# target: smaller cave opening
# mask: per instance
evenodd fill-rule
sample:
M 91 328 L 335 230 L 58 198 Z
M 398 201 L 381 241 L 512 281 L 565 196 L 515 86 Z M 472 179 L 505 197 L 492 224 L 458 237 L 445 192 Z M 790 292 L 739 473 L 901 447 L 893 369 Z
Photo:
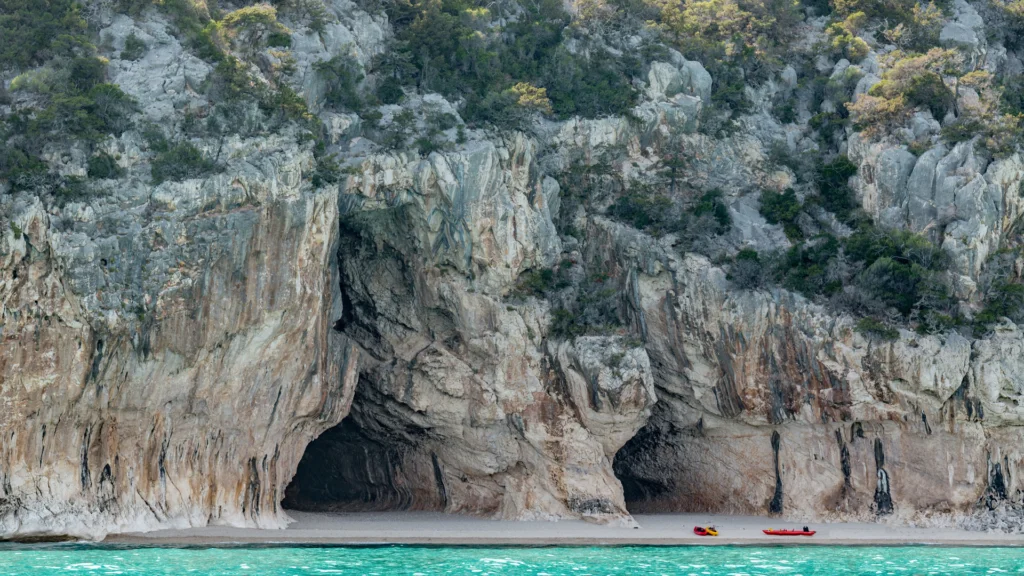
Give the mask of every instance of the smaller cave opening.
M 661 453 L 666 447 L 666 439 L 662 429 L 652 416 L 651 420 L 642 428 L 617 452 L 613 461 L 613 472 L 622 485 L 624 498 L 629 513 L 650 513 L 671 511 L 664 504 L 665 498 L 671 498 L 675 488 L 675 482 L 659 462 Z
M 351 512 L 417 510 L 443 510 L 447 502 L 442 481 L 439 487 L 436 457 L 419 449 L 410 439 L 416 438 L 416 431 L 400 426 L 391 418 L 378 418 L 381 406 L 365 400 L 358 388 L 352 411 L 341 423 L 327 430 L 308 444 L 292 480 L 286 488 L 282 506 L 288 510 L 319 512 Z
M 287 509 L 303 511 L 371 511 L 408 509 L 409 497 L 395 483 L 401 463 L 401 458 L 397 451 L 368 438 L 354 418 L 346 418 L 338 425 L 326 431 L 308 445 L 299 464 L 295 475 L 286 490 L 282 506 Z

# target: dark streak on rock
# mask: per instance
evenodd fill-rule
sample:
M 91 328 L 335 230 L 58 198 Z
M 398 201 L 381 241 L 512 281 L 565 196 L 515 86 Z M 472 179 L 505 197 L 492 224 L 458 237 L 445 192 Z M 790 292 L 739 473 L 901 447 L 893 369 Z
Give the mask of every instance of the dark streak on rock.
M 876 506 L 876 512 L 879 516 L 893 513 L 893 504 L 891 496 L 889 473 L 884 469 L 885 463 L 885 458 L 883 446 L 880 438 L 876 438 L 874 442 L 874 452 L 877 474 L 877 478 L 876 489 L 874 499 Z
M 249 476 L 246 491 L 246 495 L 242 505 L 242 511 L 243 515 L 248 511 L 251 518 L 257 519 L 260 513 L 260 505 L 261 489 L 258 466 L 255 456 L 249 459 Z
M 863 430 L 863 424 L 860 422 L 854 422 L 851 426 L 851 444 L 855 442 L 856 439 L 862 439 L 866 438 L 865 434 Z
M 96 381 L 98 378 L 104 353 L 104 341 L 101 339 L 97 339 L 95 346 L 88 378 L 91 381 Z
M 840 449 L 841 470 L 844 478 L 843 494 L 844 498 L 848 494 L 852 487 L 851 479 L 852 469 L 849 450 L 843 438 L 841 429 L 836 428 L 835 433 L 836 439 Z
M 439 496 L 443 507 L 447 508 L 448 504 L 448 498 L 442 470 L 436 453 L 431 452 L 431 456 L 434 474 Z
M 91 439 L 91 427 L 87 426 L 84 432 L 81 451 L 80 478 L 83 492 L 87 490 L 91 487 L 91 477 L 89 468 L 88 455 Z
M 780 467 L 779 454 L 781 443 L 781 437 L 778 431 L 773 431 L 771 438 L 771 443 L 774 456 L 774 464 L 776 479 L 776 485 L 774 495 L 769 506 L 769 512 L 773 514 L 781 514 L 783 509 L 783 490 Z

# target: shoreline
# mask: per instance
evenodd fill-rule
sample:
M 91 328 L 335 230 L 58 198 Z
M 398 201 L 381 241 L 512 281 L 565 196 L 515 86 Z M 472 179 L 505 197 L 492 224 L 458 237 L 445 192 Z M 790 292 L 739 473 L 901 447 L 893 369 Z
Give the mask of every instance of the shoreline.
M 281 531 L 215 526 L 136 533 L 113 534 L 96 544 L 122 546 L 192 546 L 211 547 L 244 546 L 361 546 L 394 545 L 498 547 L 515 546 L 689 546 L 729 545 L 734 546 L 895 546 L 989 547 L 1024 547 L 1024 535 L 969 531 L 953 528 L 925 528 L 866 523 L 826 523 L 786 522 L 777 518 L 700 514 L 663 514 L 634 516 L 640 528 L 602 526 L 578 520 L 544 521 L 503 521 L 431 512 L 315 513 L 289 511 L 296 521 Z M 818 532 L 813 536 L 767 536 L 760 531 L 765 528 L 799 527 L 805 525 Z M 692 533 L 693 526 L 715 524 L 721 533 L 718 537 L 700 537 Z

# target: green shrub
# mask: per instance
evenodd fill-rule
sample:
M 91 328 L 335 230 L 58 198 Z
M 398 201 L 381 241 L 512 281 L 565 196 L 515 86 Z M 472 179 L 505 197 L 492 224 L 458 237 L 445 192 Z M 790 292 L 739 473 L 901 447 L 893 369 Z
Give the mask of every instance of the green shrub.
M 760 287 L 764 281 L 764 266 L 760 259 L 760 255 L 754 250 L 745 248 L 740 250 L 735 257 L 732 265 L 730 266 L 728 278 L 740 289 L 751 289 Z
M 715 189 L 703 194 L 699 199 L 696 205 L 692 208 L 691 213 L 697 217 L 708 216 L 712 217 L 719 227 L 719 233 L 726 233 L 731 227 L 732 223 L 732 219 L 727 207 L 722 199 L 723 195 L 720 190 Z
M 543 0 L 523 5 L 524 14 L 503 22 L 503 26 L 493 26 L 491 10 L 495 5 L 481 0 L 442 0 L 431 2 L 401 0 L 385 4 L 389 18 L 395 25 L 397 41 L 390 55 L 373 70 L 382 77 L 396 80 L 386 82 L 388 92 L 380 95 L 382 101 L 393 101 L 400 96 L 394 84 L 414 85 L 422 91 L 434 91 L 465 102 L 463 117 L 473 123 L 492 123 L 495 119 L 507 126 L 518 126 L 527 103 L 520 103 L 521 94 L 508 94 L 516 85 L 527 84 L 545 91 L 553 112 L 562 118 L 577 114 L 589 117 L 622 113 L 633 105 L 637 96 L 629 77 L 639 73 L 639 65 L 632 56 L 609 57 L 599 45 L 575 55 L 563 46 L 563 33 L 571 20 L 557 0 Z
M 760 262 L 760 257 L 759 253 L 755 250 L 747 248 L 742 249 L 736 254 L 735 259 L 737 261 L 751 261 Z
M 105 77 L 106 65 L 104 61 L 94 57 L 73 58 L 68 66 L 68 81 L 72 89 L 68 92 L 75 93 L 86 93 L 98 84 L 104 81 Z
M 217 23 L 219 28 L 227 39 L 231 41 L 236 48 L 246 53 L 253 54 L 271 41 L 276 42 L 270 46 L 290 46 L 290 30 L 278 22 L 276 8 L 266 4 L 256 4 L 251 6 L 245 6 L 227 14 Z
M 267 38 L 267 46 L 285 48 L 291 47 L 292 43 L 291 34 L 284 32 L 272 32 Z
M 589 334 L 607 334 L 622 324 L 618 314 L 619 306 L 619 291 L 610 277 L 602 273 L 590 275 L 576 287 L 576 299 L 564 307 L 555 308 L 552 313 L 552 320 L 549 332 L 555 338 L 567 339 Z
M 650 231 L 655 234 L 659 234 L 669 230 L 675 222 L 672 216 L 674 209 L 673 203 L 668 197 L 658 194 L 651 194 L 641 191 L 627 194 L 618 198 L 608 211 L 609 215 L 637 229 Z
M 148 123 L 143 126 L 141 133 L 143 138 L 147 143 L 150 150 L 157 153 L 162 153 L 170 150 L 170 144 L 163 131 L 156 124 Z
M 343 175 L 343 171 L 337 160 L 336 156 L 332 154 L 326 154 L 322 149 L 315 151 L 316 165 L 315 170 L 311 177 L 311 182 L 315 189 L 329 185 L 336 184 L 341 181 Z
M 897 260 L 885 256 L 874 261 L 862 274 L 857 283 L 887 305 L 895 308 L 905 316 L 909 315 L 920 300 L 922 292 L 930 278 L 929 270 L 915 263 Z
M 105 179 L 116 179 L 124 175 L 124 170 L 119 166 L 114 158 L 104 152 L 103 153 L 90 157 L 88 161 L 88 175 L 90 178 Z
M 571 54 L 562 48 L 553 57 L 552 68 L 543 80 L 554 111 L 560 119 L 578 115 L 588 118 L 623 113 L 630 109 L 636 102 L 636 92 L 623 72 L 613 67 L 614 57 L 600 55 L 588 60 Z
M 859 229 L 844 242 L 844 251 L 852 261 L 862 263 L 864 268 L 856 280 L 857 285 L 880 301 L 907 316 L 927 299 L 934 306 L 950 298 L 939 274 L 949 267 L 949 259 L 946 253 L 925 238 L 907 231 L 897 230 L 884 230 L 874 227 L 866 226 Z
M 94 86 L 88 93 L 88 97 L 92 102 L 88 110 L 98 119 L 101 132 L 118 136 L 134 126 L 131 116 L 138 111 L 138 106 L 135 100 L 123 92 L 117 85 L 105 83 Z
M 941 76 L 931 71 L 915 76 L 909 81 L 904 93 L 908 101 L 911 105 L 923 107 L 931 111 L 933 117 L 941 120 L 952 110 L 955 104 L 955 99 L 953 93 L 945 84 Z
M 326 30 L 326 26 L 333 18 L 322 0 L 273 0 L 280 12 L 286 15 L 294 21 L 302 22 L 315 32 L 322 35 Z
M 855 118 L 855 126 L 873 136 L 889 131 L 903 123 L 916 106 L 930 110 L 935 118 L 941 120 L 954 106 L 955 98 L 951 89 L 944 84 L 943 76 L 959 73 L 960 56 L 956 51 L 933 48 L 926 53 L 907 56 L 895 60 L 882 76 L 882 81 L 873 86 L 867 94 L 846 106 Z M 893 58 L 904 54 L 896 53 Z
M 853 194 L 848 182 L 850 177 L 857 173 L 858 169 L 857 165 L 853 163 L 844 155 L 837 158 L 833 161 L 822 165 L 818 171 L 817 180 L 820 202 L 823 207 L 833 213 L 842 221 L 848 220 L 856 204 Z
M 377 89 L 376 94 L 381 103 L 388 105 L 392 105 L 400 103 L 404 95 L 400 81 L 396 78 L 392 77 L 387 77 L 380 85 Z
M 986 295 L 985 304 L 981 312 L 975 316 L 974 322 L 976 331 L 981 334 L 989 331 L 991 327 L 1005 317 L 1015 322 L 1024 321 L 1024 284 L 1004 279 L 995 284 Z
M 984 132 L 985 125 L 976 118 L 969 117 L 965 115 L 958 119 L 957 121 L 942 127 L 941 132 L 943 139 L 950 143 L 954 144 L 970 140 L 975 136 Z
M 38 111 L 28 126 L 27 135 L 31 138 L 43 138 L 50 141 L 61 141 L 71 136 L 90 141 L 96 141 L 110 134 L 118 136 L 132 126 L 131 116 L 137 109 L 135 102 L 114 84 L 97 84 L 84 94 L 77 93 L 59 94 L 51 97 L 46 107 Z
M 22 190 L 31 189 L 44 183 L 47 177 L 47 166 L 38 156 L 16 146 L 5 144 L 0 140 L 0 181 L 7 181 L 14 190 Z
M 796 223 L 797 218 L 802 211 L 803 207 L 801 203 L 797 198 L 794 189 L 788 189 L 784 192 L 780 193 L 769 190 L 762 192 L 760 206 L 760 212 L 770 224 L 782 224 L 787 237 L 794 241 L 802 238 L 802 233 Z
M 844 243 L 844 249 L 851 259 L 870 264 L 881 258 L 886 258 L 918 265 L 930 270 L 944 270 L 949 264 L 948 255 L 924 237 L 905 230 L 882 229 L 872 226 L 863 226 L 853 233 Z
M 516 287 L 513 292 L 516 296 L 523 297 L 530 296 L 543 297 L 552 292 L 556 292 L 570 286 L 566 273 L 566 267 L 559 267 L 558 269 L 550 268 L 526 271 L 519 276 Z
M 314 63 L 314 69 L 325 81 L 327 88 L 325 96 L 325 103 L 332 107 L 352 111 L 360 111 L 364 105 L 358 89 L 363 77 L 361 68 L 354 58 L 346 55 L 337 55 L 330 60 Z
M 59 206 L 64 206 L 66 203 L 84 201 L 89 197 L 89 191 L 87 183 L 84 178 L 76 177 L 67 177 L 60 181 L 55 188 L 54 193 L 55 200 Z
M 1019 74 L 1006 78 L 1003 82 L 1001 93 L 1001 104 L 1004 112 L 1008 114 L 1024 114 L 1024 74 Z
M 216 165 L 194 146 L 188 143 L 179 143 L 170 147 L 165 151 L 158 154 L 151 163 L 153 184 L 157 185 L 166 181 L 179 181 L 201 177 L 214 171 Z
M 0 66 L 0 70 L 19 70 L 40 65 L 56 57 L 69 57 L 83 53 L 91 53 L 92 49 L 87 33 L 88 26 L 81 14 L 81 5 L 71 0 L 0 0 Z
M 899 331 L 880 321 L 870 317 L 866 317 L 859 320 L 856 325 L 856 329 L 867 336 L 884 341 L 894 341 L 899 339 Z
M 149 47 L 133 32 L 125 40 L 124 48 L 120 54 L 120 59 L 132 61 L 140 59 L 145 54 Z
M 818 294 L 829 296 L 841 290 L 843 284 L 838 279 L 832 278 L 828 272 L 830 263 L 840 252 L 840 242 L 833 237 L 829 236 L 822 239 L 817 239 L 813 242 L 795 245 L 783 254 L 776 267 L 775 274 L 778 281 L 786 288 L 810 296 Z
M 177 29 L 179 35 L 185 39 L 184 43 L 192 49 L 199 58 L 215 63 L 224 58 L 225 52 L 222 46 L 224 42 L 217 24 L 211 20 L 211 15 L 204 2 L 198 3 L 191 0 L 157 0 L 154 4 L 170 17 Z

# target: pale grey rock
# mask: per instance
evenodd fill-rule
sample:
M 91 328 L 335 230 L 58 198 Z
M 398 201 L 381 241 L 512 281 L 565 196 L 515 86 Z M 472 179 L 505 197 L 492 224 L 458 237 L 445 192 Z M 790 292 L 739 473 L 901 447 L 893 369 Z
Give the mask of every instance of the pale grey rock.
M 910 121 L 910 128 L 911 138 L 916 141 L 921 141 L 939 133 L 941 127 L 937 121 L 935 121 L 929 111 L 922 111 L 914 114 Z
M 944 25 L 940 33 L 940 42 L 947 47 L 962 47 L 971 50 L 977 49 L 979 44 L 979 39 L 977 33 L 972 29 L 962 23 L 953 21 Z
M 683 91 L 683 78 L 681 73 L 678 68 L 671 64 L 663 62 L 655 62 L 651 64 L 648 76 L 648 96 L 653 100 L 669 98 Z
M 838 61 L 834 66 L 832 72 L 830 76 L 830 80 L 835 80 L 841 78 L 847 71 L 851 66 L 851 62 L 844 58 Z
M 582 425 L 599 437 L 609 463 L 621 448 L 646 423 L 651 408 L 657 400 L 649 359 L 643 347 L 631 347 L 620 337 L 606 337 L 590 336 L 578 338 L 571 342 L 562 342 L 550 353 L 558 362 L 570 398 L 577 409 Z
M 961 49 L 967 57 L 969 63 L 973 63 L 983 59 L 987 60 L 987 47 L 985 23 L 976 9 L 969 3 L 964 0 L 957 0 L 952 4 L 953 19 L 947 22 L 941 30 L 939 40 L 943 46 Z
M 295 81 L 300 93 L 304 95 L 311 109 L 315 112 L 321 111 L 326 88 L 321 77 L 314 69 L 314 65 L 340 55 L 351 58 L 365 69 L 374 56 L 383 52 L 391 34 L 390 28 L 385 13 L 369 14 L 350 0 L 324 0 L 332 18 L 326 25 L 322 34 L 289 22 L 293 31 L 291 39 L 291 52 L 295 59 L 297 71 Z
M 873 50 L 868 53 L 868 55 L 857 64 L 865 74 L 878 75 L 881 73 L 878 61 L 878 53 Z
M 582 337 L 569 342 L 546 336 L 550 320 L 547 302 L 506 300 L 521 273 L 554 265 L 562 250 L 551 219 L 557 209 L 558 183 L 537 173 L 536 142 L 516 134 L 500 144 L 485 140 L 425 158 L 402 153 L 378 154 L 363 159 L 342 187 L 341 282 L 348 311 L 340 329 L 363 349 L 359 393 L 353 406 L 351 433 L 340 432 L 322 442 L 323 450 L 339 455 L 337 463 L 316 468 L 333 481 L 375 494 L 370 501 L 405 508 L 484 514 L 506 519 L 584 518 L 595 522 L 633 524 L 611 465 L 616 452 L 645 423 L 656 398 L 646 351 L 620 337 Z M 308 484 L 300 480 L 291 497 L 302 506 L 316 501 L 322 477 Z M 325 503 L 342 508 L 364 505 L 363 497 Z M 367 466 L 380 481 L 374 487 L 361 478 Z M 363 464 L 360 454 L 382 454 Z M 379 469 L 388 462 L 397 462 L 397 468 Z M 343 446 L 363 446 L 354 453 Z
M 874 208 L 880 215 L 883 222 L 891 226 L 899 226 L 906 218 L 907 192 L 907 182 L 917 161 L 917 157 L 902 148 L 886 149 L 878 158 L 874 175 L 875 183 L 878 194 Z M 865 202 L 871 202 L 870 197 L 865 197 Z
M 860 79 L 855 87 L 854 94 L 854 102 L 856 98 L 864 94 L 867 94 L 871 89 L 873 87 L 881 81 L 881 77 L 874 73 L 868 73 Z
M 202 108 L 208 104 L 200 92 L 200 86 L 212 69 L 211 65 L 190 54 L 170 32 L 171 23 L 159 12 L 149 11 L 145 20 L 134 22 L 126 16 L 117 16 L 111 25 L 100 34 L 113 39 L 114 45 L 123 47 L 125 37 L 134 32 L 149 48 L 139 60 L 131 61 L 112 59 L 108 68 L 109 80 L 116 84 L 139 104 L 143 116 L 149 121 L 170 125 L 179 111 L 189 106 Z
M 769 224 L 760 213 L 760 204 L 757 196 L 752 194 L 743 196 L 729 206 L 729 211 L 733 221 L 733 226 L 730 232 L 732 242 L 737 246 L 769 251 L 788 248 L 790 244 L 783 231 L 781 226 Z
M 694 61 L 687 61 L 682 68 L 684 75 L 687 94 L 699 98 L 702 102 L 709 103 L 710 101 L 712 89 L 712 77 L 700 62 Z
M 763 514 L 779 490 L 782 513 L 789 518 L 877 518 L 876 489 L 880 453 L 897 521 L 918 521 L 935 513 L 969 513 L 988 488 L 985 476 L 987 454 L 998 452 L 1019 463 L 1021 431 L 980 417 L 989 410 L 969 374 L 983 365 L 973 346 L 992 347 L 957 335 L 923 336 L 904 331 L 895 343 L 872 343 L 854 330 L 851 319 L 830 316 L 825 310 L 780 290 L 732 291 L 721 270 L 700 257 L 663 254 L 664 272 L 639 275 L 634 299 L 653 368 L 659 398 L 649 423 L 616 459 L 616 469 L 634 511 L 709 510 Z M 626 258 L 642 248 L 624 234 L 607 249 Z M 989 376 L 993 386 L 1011 390 L 1006 368 Z M 1006 399 L 993 400 L 997 410 L 1019 416 L 1022 409 Z M 778 433 L 778 450 L 773 452 L 774 433 Z M 1009 339 L 1007 352 L 1020 341 Z
M 790 91 L 797 87 L 798 79 L 797 72 L 791 65 L 787 65 L 780 74 L 780 77 L 783 83 Z
M 361 125 L 361 118 L 356 114 L 342 114 L 324 111 L 320 113 L 319 117 L 325 128 L 327 138 L 330 144 L 336 145 L 358 135 Z
M 790 170 L 768 163 L 769 146 L 781 140 L 796 155 L 812 148 L 803 123 L 781 126 L 765 109 L 796 82 L 794 68 L 749 93 L 758 112 L 739 118 L 739 131 L 725 138 L 699 133 L 697 120 L 710 99 L 711 79 L 704 67 L 673 52 L 650 72 L 647 95 L 626 118 L 537 122 L 535 136 L 467 130 L 468 141 L 429 155 L 382 149 L 359 134 L 356 117 L 318 108 L 324 89 L 311 66 L 342 53 L 365 65 L 385 48 L 390 32 L 385 16 L 368 14 L 347 0 L 327 2 L 334 18 L 322 36 L 289 21 L 299 73 L 294 82 L 323 120 L 346 173 L 340 187 L 312 189 L 313 151 L 288 129 L 256 139 L 191 142 L 226 165 L 223 172 L 183 182 L 148 185 L 150 153 L 137 131 L 97 144 L 129 172 L 123 180 L 97 182 L 97 199 L 55 207 L 27 194 L 0 194 L 0 338 L 0 387 L 0 537 L 63 534 L 98 537 L 107 532 L 214 524 L 279 527 L 288 521 L 280 499 L 292 506 L 428 509 L 514 519 L 577 518 L 630 525 L 629 510 L 767 513 L 777 493 L 785 518 L 878 519 L 878 477 L 885 476 L 896 520 L 950 522 L 993 494 L 996 473 L 1024 467 L 1020 373 L 1024 336 L 1009 322 L 982 339 L 901 332 L 894 342 L 875 341 L 855 330 L 856 321 L 780 288 L 735 289 L 724 269 L 701 256 L 682 254 L 673 234 L 658 239 L 589 211 L 557 179 L 577 162 L 607 162 L 627 182 L 649 183 L 665 151 L 681 153 L 689 163 L 677 186 L 688 193 L 721 187 L 735 225 L 720 244 L 769 252 L 789 245 L 778 226 L 768 226 L 757 210 L 757 190 L 801 187 Z M 992 161 L 969 141 L 948 149 L 939 143 L 916 159 L 896 141 L 872 142 L 855 133 L 838 145 L 860 168 L 851 182 L 868 213 L 882 223 L 932 235 L 952 253 L 959 285 L 968 296 L 988 255 L 1012 241 L 1024 208 L 1020 193 L 1024 164 L 1018 155 Z M 137 22 L 113 17 L 102 26 L 114 50 L 134 31 L 151 47 L 139 62 L 111 61 L 111 77 L 143 103 L 142 117 L 171 129 L 184 107 L 209 107 L 197 88 L 210 70 L 169 35 L 161 15 L 148 13 Z M 554 330 L 554 306 L 594 275 L 615 295 L 612 306 L 624 324 L 607 335 L 565 339 Z M 571 285 L 548 301 L 518 293 L 525 273 L 566 266 Z M 402 108 L 414 111 L 420 131 L 427 113 L 456 113 L 454 104 L 432 93 L 380 108 L 386 125 Z M 855 68 L 819 56 L 821 71 L 860 70 L 859 95 L 880 80 L 876 53 Z M 47 162 L 68 174 L 82 173 L 85 154 L 52 149 Z M 922 112 L 905 130 L 913 140 L 935 138 L 938 123 Z M 801 227 L 851 233 L 819 207 Z M 1015 500 L 997 501 L 998 515 L 970 517 L 987 526 L 1009 525 Z M 956 3 L 956 22 L 980 33 L 969 10 Z M 1024 488 L 1016 474 L 1006 473 L 1003 486 L 1010 495 Z M 596 190 L 594 207 L 608 206 L 617 190 Z M 558 221 L 571 222 L 580 237 L 558 237 Z M 820 37 L 825 19 L 809 22 L 808 42 Z
M 709 103 L 712 89 L 712 78 L 703 65 L 697 61 L 688 60 L 677 51 L 670 49 L 669 53 L 673 64 L 678 68 L 681 74 L 685 94 L 699 98 L 702 102 Z
M 1024 179 L 1024 166 L 1019 154 L 989 162 L 986 155 L 977 153 L 975 141 L 962 142 L 950 149 L 940 144 L 915 159 L 908 152 L 889 143 L 868 142 L 857 133 L 850 137 L 850 158 L 860 166 L 859 175 L 851 180 L 866 211 L 889 227 L 903 227 L 915 232 L 936 235 L 937 242 L 951 253 L 955 269 L 965 286 L 972 285 L 978 278 L 989 255 L 1003 246 L 1014 222 L 1020 218 L 1024 199 L 1013 193 Z
M 944 145 L 941 144 L 927 151 L 919 157 L 907 182 L 908 195 L 908 223 L 913 230 L 924 231 L 934 224 L 938 214 L 938 208 L 933 202 L 937 166 L 939 162 L 945 155 L 947 151 Z

